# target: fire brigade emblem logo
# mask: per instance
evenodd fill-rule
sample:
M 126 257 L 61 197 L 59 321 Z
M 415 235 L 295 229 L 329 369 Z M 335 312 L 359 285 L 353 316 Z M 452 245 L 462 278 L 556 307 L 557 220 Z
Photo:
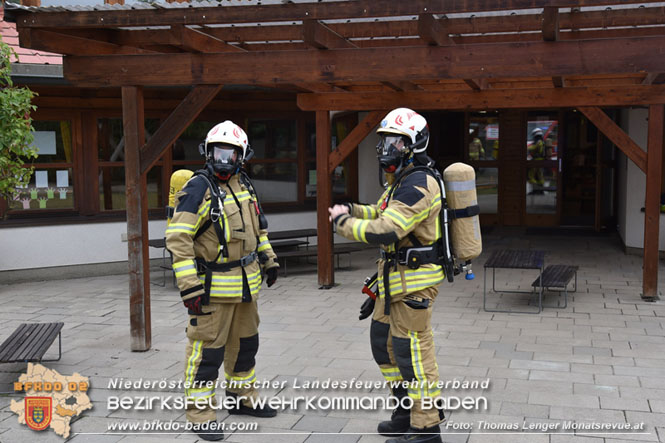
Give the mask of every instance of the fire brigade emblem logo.
M 32 430 L 41 431 L 49 427 L 52 417 L 52 397 L 25 397 L 25 410 L 26 412 L 25 417 L 26 423 Z
M 233 135 L 237 138 L 241 137 L 240 136 L 240 134 L 237 127 L 234 127 L 233 130 Z
M 395 123 L 400 126 L 403 125 L 403 119 L 401 115 L 398 115 L 395 119 Z

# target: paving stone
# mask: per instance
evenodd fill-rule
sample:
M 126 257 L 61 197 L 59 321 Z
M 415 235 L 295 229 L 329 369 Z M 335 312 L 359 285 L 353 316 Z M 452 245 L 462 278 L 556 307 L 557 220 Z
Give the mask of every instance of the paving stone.
M 303 416 L 292 428 L 293 430 L 297 430 L 313 432 L 330 432 L 328 433 L 338 432 L 342 430 L 348 421 L 348 419 L 331 417 L 309 416 Z
M 449 394 L 487 397 L 489 409 L 477 411 L 449 411 L 449 421 L 507 420 L 514 419 L 531 421 L 592 420 L 617 423 L 639 418 L 649 425 L 650 436 L 633 434 L 605 439 L 606 443 L 625 441 L 654 441 L 663 436 L 665 404 L 665 304 L 641 302 L 642 258 L 623 254 L 620 243 L 606 238 L 567 239 L 500 234 L 483 236 L 484 252 L 475 263 L 479 270 L 492 250 L 514 247 L 547 249 L 547 262 L 564 262 L 572 253 L 580 269 L 578 292 L 571 295 L 567 310 L 546 308 L 540 315 L 489 313 L 482 310 L 482 282 L 457 280 L 452 285 L 445 282 L 434 305 L 433 328 L 441 379 L 472 380 L 490 378 L 488 391 L 449 390 Z M 127 301 L 127 275 L 11 285 L 0 285 L 0 302 L 6 307 L 0 315 L 0 339 L 8 336 L 21 322 L 37 319 L 63 321 L 63 361 L 46 365 L 66 374 L 77 372 L 89 377 L 94 387 L 90 392 L 94 407 L 72 426 L 74 431 L 99 432 L 120 415 L 135 419 L 156 416 L 184 420 L 183 411 L 110 415 L 106 408 L 106 397 L 121 392 L 107 389 L 111 377 L 181 378 L 186 338 L 183 331 L 187 318 L 174 287 L 151 287 L 153 350 L 141 354 L 129 351 L 129 307 Z M 369 338 L 370 321 L 357 321 L 358 284 L 373 271 L 375 250 L 353 256 L 353 267 L 335 271 L 336 286 L 329 291 L 319 291 L 313 265 L 288 264 L 290 273 L 271 289 L 263 288 L 259 301 L 261 345 L 257 357 L 256 377 L 268 379 L 338 379 L 381 380 L 381 374 L 372 359 Z M 272 419 L 258 419 L 261 432 L 254 434 L 232 433 L 225 441 L 241 443 L 324 441 L 385 442 L 385 437 L 361 433 L 374 431 L 379 421 L 387 417 L 387 411 L 284 411 Z M 553 434 L 484 435 L 447 431 L 442 435 L 443 441 L 457 443 L 472 441 L 535 441 L 597 443 L 604 441 L 598 436 Z M 32 433 L 19 424 L 4 398 L 0 397 L 0 442 L 24 441 Z M 501 275 L 504 285 L 529 288 L 532 278 L 519 270 Z M 25 365 L 6 364 L 1 368 L 0 381 L 10 383 L 25 370 Z M 316 392 L 285 389 L 279 392 L 264 391 L 263 395 L 312 395 Z M 195 441 L 195 435 L 160 436 L 166 441 Z M 512 306 L 527 302 L 526 298 L 508 296 L 500 298 Z M 158 436 L 135 436 L 136 441 L 161 441 Z M 385 388 L 361 392 L 386 397 Z M 7 297 L 21 300 L 21 307 L 5 302 Z M 665 263 L 659 284 L 665 286 Z M 76 437 L 71 441 L 96 441 L 88 434 L 89 440 Z M 233 421 L 223 410 L 219 418 Z M 334 391 L 341 395 L 352 395 L 352 391 Z M 324 429 L 331 434 L 310 434 Z M 135 441 L 126 435 L 120 441 Z M 63 441 L 51 432 L 54 441 Z

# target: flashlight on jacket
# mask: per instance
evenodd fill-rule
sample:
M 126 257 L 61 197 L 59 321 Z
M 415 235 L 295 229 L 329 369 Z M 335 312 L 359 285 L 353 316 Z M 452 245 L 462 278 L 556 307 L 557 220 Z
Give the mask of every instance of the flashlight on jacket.
M 376 300 L 376 286 L 378 283 L 378 273 L 373 274 L 375 275 L 370 276 L 365 279 L 363 284 L 362 293 L 367 295 L 374 300 Z

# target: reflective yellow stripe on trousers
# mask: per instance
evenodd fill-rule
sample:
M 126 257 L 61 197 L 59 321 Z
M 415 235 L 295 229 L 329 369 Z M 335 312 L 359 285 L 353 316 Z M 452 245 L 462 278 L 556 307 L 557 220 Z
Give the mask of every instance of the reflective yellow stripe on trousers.
M 187 364 L 185 372 L 185 381 L 188 386 L 192 386 L 195 380 L 197 367 L 196 361 L 200 359 L 202 355 L 202 347 L 203 341 L 199 340 L 193 340 L 192 345 L 192 352 L 187 360 Z M 201 398 L 212 398 L 215 394 L 215 390 L 213 386 L 212 388 L 206 387 L 185 387 L 185 396 L 196 399 Z
M 398 367 L 394 366 L 396 367 L 380 368 L 382 374 L 386 381 L 399 381 L 403 380 L 403 379 Z
M 411 360 L 412 366 L 416 379 L 408 388 L 408 395 L 414 399 L 419 399 L 425 397 L 433 397 L 440 394 L 440 390 L 435 385 L 435 381 L 428 381 L 426 377 L 423 362 L 420 341 L 417 331 L 409 331 L 410 342 Z

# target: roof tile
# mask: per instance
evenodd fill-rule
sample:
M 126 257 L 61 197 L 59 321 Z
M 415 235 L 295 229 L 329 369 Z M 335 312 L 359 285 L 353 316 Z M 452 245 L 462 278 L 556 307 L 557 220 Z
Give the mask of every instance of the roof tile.
M 53 53 L 39 51 L 23 48 L 19 46 L 18 34 L 14 23 L 4 22 L 4 8 L 0 5 L 0 35 L 3 41 L 13 48 L 19 57 L 19 63 L 34 64 L 51 64 L 62 65 L 62 55 Z

